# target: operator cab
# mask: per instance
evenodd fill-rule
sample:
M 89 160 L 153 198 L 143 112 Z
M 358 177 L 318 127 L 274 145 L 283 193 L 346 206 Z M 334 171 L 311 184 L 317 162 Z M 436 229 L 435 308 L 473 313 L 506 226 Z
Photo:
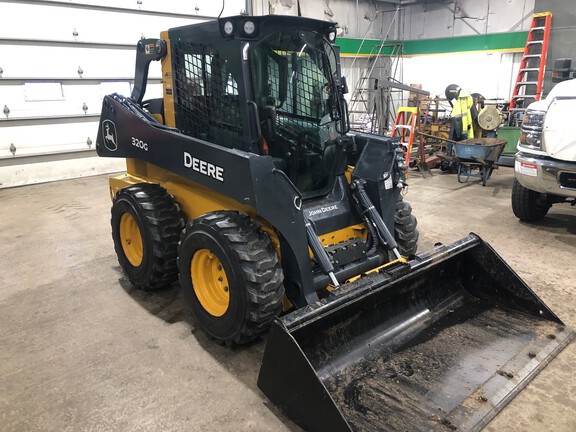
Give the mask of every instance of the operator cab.
M 302 19 L 276 16 L 253 17 L 239 16 L 169 30 L 174 87 L 175 125 L 182 133 L 219 145 L 272 157 L 275 167 L 284 172 L 300 192 L 304 199 L 326 195 L 333 186 L 343 152 L 337 138 L 347 132 L 346 112 L 342 95 L 337 57 L 329 38 L 335 39 L 335 24 L 311 19 L 303 26 Z M 201 40 L 197 34 L 205 35 Z
M 336 56 L 332 47 L 323 35 L 307 30 L 291 29 L 272 33 L 261 40 L 251 49 L 250 59 L 253 72 L 254 94 L 259 110 L 262 134 L 268 152 L 274 159 L 276 165 L 284 171 L 304 196 L 325 194 L 332 186 L 335 174 L 335 167 L 340 151 L 336 147 L 336 139 L 339 135 L 334 115 L 337 98 L 335 90 L 335 79 L 337 72 Z

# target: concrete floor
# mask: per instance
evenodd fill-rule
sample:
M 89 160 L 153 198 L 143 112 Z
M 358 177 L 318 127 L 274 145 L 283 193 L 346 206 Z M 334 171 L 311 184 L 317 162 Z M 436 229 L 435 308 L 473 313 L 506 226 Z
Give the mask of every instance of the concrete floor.
M 133 289 L 120 272 L 110 237 L 110 204 L 106 177 L 94 177 L 0 191 L 0 399 L 0 431 L 266 431 L 299 430 L 273 407 L 255 385 L 265 341 L 240 349 L 228 349 L 214 344 L 192 325 L 177 287 L 151 294 Z M 458 185 L 455 176 L 438 172 L 431 178 L 411 177 L 408 197 L 419 220 L 422 251 L 439 242 L 448 243 L 473 231 L 481 235 L 569 326 L 576 328 L 576 261 L 576 211 L 568 205 L 555 207 L 543 222 L 533 225 L 522 224 L 511 214 L 510 199 L 513 172 L 505 167 L 495 172 L 485 188 L 474 181 Z M 576 431 L 576 347 L 573 343 L 563 352 L 487 426 L 486 431 L 532 430 Z

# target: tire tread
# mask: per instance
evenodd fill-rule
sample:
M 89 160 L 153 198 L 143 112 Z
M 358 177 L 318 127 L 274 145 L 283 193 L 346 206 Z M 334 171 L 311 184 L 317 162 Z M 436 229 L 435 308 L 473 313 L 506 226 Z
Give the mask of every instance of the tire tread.
M 512 209 L 516 217 L 523 221 L 530 222 L 535 222 L 541 220 L 548 212 L 551 206 L 550 202 L 546 199 L 544 194 L 541 194 L 525 187 L 516 179 L 514 180 L 512 191 Z
M 281 313 L 284 294 L 283 273 L 276 252 L 268 235 L 260 229 L 260 224 L 250 219 L 248 215 L 239 213 L 235 211 L 218 211 L 201 216 L 188 224 L 186 229 L 193 229 L 195 225 L 202 224 L 217 230 L 227 241 L 230 248 L 238 259 L 246 287 L 246 313 L 241 326 L 230 340 L 219 340 L 228 345 L 237 345 L 249 343 L 267 331 L 273 319 Z M 186 236 L 183 232 L 182 239 Z
M 128 199 L 132 198 L 136 202 L 149 229 L 149 234 L 152 244 L 152 254 L 151 267 L 146 281 L 138 281 L 131 277 L 129 273 L 125 272 L 132 284 L 144 290 L 156 290 L 165 288 L 177 280 L 178 276 L 177 261 L 177 247 L 184 224 L 177 205 L 171 195 L 160 184 L 146 183 L 140 183 L 119 190 L 114 201 L 124 198 Z M 124 264 L 120 258 L 123 254 L 122 246 L 116 242 L 114 246 L 121 266 Z
M 396 203 L 394 223 L 394 229 L 395 239 L 397 243 L 400 254 L 404 256 L 409 256 L 416 253 L 418 245 L 419 233 L 417 229 L 417 219 L 412 213 L 412 208 L 410 204 L 404 201 L 402 195 L 400 195 Z

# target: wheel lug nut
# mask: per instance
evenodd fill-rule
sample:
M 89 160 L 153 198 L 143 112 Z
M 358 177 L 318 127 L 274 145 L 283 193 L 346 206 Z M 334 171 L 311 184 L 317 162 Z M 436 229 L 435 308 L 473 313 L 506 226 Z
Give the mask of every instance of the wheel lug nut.
M 220 272 L 222 270 L 222 266 L 220 265 L 218 265 L 217 268 Z
M 226 293 L 227 292 L 229 291 L 229 288 L 226 286 L 224 286 L 223 289 Z
M 223 280 L 222 276 L 221 278 L 220 276 L 218 279 L 219 282 L 222 282 Z

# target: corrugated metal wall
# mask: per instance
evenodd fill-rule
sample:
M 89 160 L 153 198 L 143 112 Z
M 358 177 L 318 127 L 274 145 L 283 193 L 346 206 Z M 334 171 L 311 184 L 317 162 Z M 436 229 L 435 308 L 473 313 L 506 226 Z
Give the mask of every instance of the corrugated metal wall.
M 352 0 L 252 0 L 255 14 L 274 14 L 297 15 L 299 10 L 305 16 L 337 22 L 346 37 L 379 39 L 389 33 L 389 39 L 403 40 L 424 39 L 526 30 L 530 23 L 529 18 L 534 8 L 534 0 L 408 0 L 380 1 Z M 561 0 L 572 3 L 574 0 Z
M 158 37 L 161 30 L 202 21 L 220 15 L 222 2 L 175 0 L 152 1 L 140 0 L 119 2 L 110 0 L 78 1 L 0 1 L 0 111 L 0 175 L 0 188 L 123 170 L 123 160 L 97 158 L 94 147 L 103 95 L 116 92 L 129 96 L 133 82 L 136 42 L 142 37 Z M 159 62 L 155 62 L 150 69 L 151 82 L 147 89 L 147 97 L 161 97 L 161 75 Z M 246 0 L 227 0 L 223 16 L 238 14 L 246 9 Z
M 551 79 L 551 71 L 554 65 L 554 61 L 559 58 L 572 58 L 572 67 L 576 69 L 576 2 L 573 0 L 556 0 L 552 1 L 546 0 L 536 0 L 535 8 L 536 12 L 544 12 L 549 11 L 553 13 L 549 47 L 547 59 L 547 72 L 545 76 L 544 93 L 546 94 L 551 90 L 554 85 Z

